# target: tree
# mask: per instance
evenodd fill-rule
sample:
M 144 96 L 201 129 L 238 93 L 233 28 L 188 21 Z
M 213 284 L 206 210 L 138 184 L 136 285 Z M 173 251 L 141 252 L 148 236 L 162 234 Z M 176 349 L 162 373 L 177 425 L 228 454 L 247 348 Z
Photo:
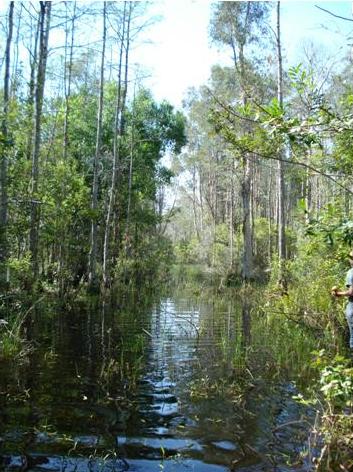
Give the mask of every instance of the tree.
M 279 269 L 279 283 L 285 288 L 286 284 L 284 272 L 284 261 L 286 257 L 285 223 L 285 190 L 283 152 L 279 155 L 278 168 L 278 252 L 280 268 Z M 277 97 L 280 109 L 283 113 L 283 78 L 282 57 L 281 42 L 280 19 L 280 0 L 277 3 L 277 19 L 276 38 L 278 67 L 277 80 Z
M 64 136 L 63 143 L 63 157 L 66 161 L 68 155 L 69 137 L 68 129 L 69 127 L 70 107 L 71 85 L 72 73 L 73 59 L 74 37 L 75 28 L 76 12 L 76 1 L 73 2 L 73 10 L 71 20 L 71 35 L 69 51 L 69 59 L 67 65 L 67 53 L 69 30 L 68 24 L 66 24 L 65 45 L 64 77 L 65 101 L 64 131 L 63 132 Z M 67 13 L 68 9 L 68 5 L 69 4 L 65 3 Z M 68 20 L 65 21 L 68 23 Z
M 10 96 L 10 55 L 13 30 L 13 23 L 14 3 L 12 0 L 9 5 L 8 24 L 8 29 L 5 52 L 4 94 L 3 97 L 3 114 L 1 128 L 1 153 L 0 176 L 1 193 L 0 194 L 0 287 L 3 287 L 7 281 L 7 270 L 6 263 L 8 256 L 7 226 L 8 222 L 8 154 L 10 150 L 9 116 Z
M 214 11 L 211 23 L 211 36 L 216 42 L 230 46 L 232 50 L 235 70 L 237 71 L 237 77 L 240 83 L 241 93 L 241 102 L 244 108 L 248 105 L 249 89 L 247 85 L 247 75 L 248 63 L 245 56 L 245 49 L 247 45 L 258 40 L 257 32 L 263 30 L 263 23 L 268 11 L 267 4 L 259 2 L 223 2 L 216 5 Z M 253 169 L 251 156 L 244 154 L 242 158 L 243 171 L 242 182 L 243 226 L 243 239 L 244 243 L 243 262 L 243 278 L 245 281 L 250 280 L 253 276 L 253 248 L 252 250 L 253 237 L 251 196 L 252 188 Z M 243 131 L 244 134 L 252 133 L 249 125 L 245 125 Z
M 91 220 L 91 238 L 89 260 L 89 282 L 91 287 L 94 288 L 97 284 L 96 266 L 97 258 L 97 214 L 98 202 L 98 175 L 99 169 L 98 169 L 101 151 L 102 139 L 103 104 L 104 94 L 104 77 L 105 55 L 107 28 L 106 23 L 107 11 L 107 2 L 103 2 L 103 22 L 102 47 L 100 73 L 99 96 L 98 107 L 96 145 L 93 166 L 93 179 L 92 186 L 91 209 L 93 214 Z
M 34 141 L 32 159 L 31 197 L 32 198 L 31 207 L 30 249 L 31 255 L 33 274 L 35 279 L 38 274 L 38 239 L 40 212 L 40 203 L 37 199 L 38 195 L 39 163 L 41 140 L 41 126 L 43 102 L 48 52 L 48 45 L 50 25 L 50 18 L 52 2 L 48 1 L 46 2 L 40 2 L 39 25 L 39 55 L 35 91 L 35 113 L 34 136 Z

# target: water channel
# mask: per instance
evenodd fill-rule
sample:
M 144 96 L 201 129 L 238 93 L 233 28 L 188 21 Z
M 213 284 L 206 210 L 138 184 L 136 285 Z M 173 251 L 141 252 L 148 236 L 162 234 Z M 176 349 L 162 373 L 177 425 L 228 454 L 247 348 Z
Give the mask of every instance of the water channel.
M 181 292 L 155 300 L 146 306 L 138 302 L 111 309 L 106 305 L 90 306 L 82 304 L 71 309 L 38 309 L 33 315 L 32 350 L 15 363 L 0 362 L 0 469 L 6 471 L 44 472 L 167 471 L 219 472 L 224 471 L 310 471 L 308 460 L 299 458 L 307 447 L 307 439 L 314 412 L 292 399 L 305 385 L 302 368 L 306 361 L 301 359 L 302 366 L 289 363 L 283 366 L 283 360 L 296 349 L 290 338 L 284 340 L 286 348 L 280 365 L 274 350 L 279 341 L 277 334 L 265 328 L 264 315 L 248 309 L 232 298 L 203 297 Z M 307 333 L 302 333 L 303 339 L 310 343 Z

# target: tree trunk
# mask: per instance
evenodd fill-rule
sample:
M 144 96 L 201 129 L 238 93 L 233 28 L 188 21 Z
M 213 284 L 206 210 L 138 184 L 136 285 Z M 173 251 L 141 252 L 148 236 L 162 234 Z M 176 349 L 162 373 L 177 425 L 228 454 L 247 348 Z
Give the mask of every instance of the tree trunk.
M 41 18 L 39 15 L 34 39 L 33 54 L 31 54 L 30 65 L 30 72 L 29 91 L 27 101 L 27 106 L 28 110 L 27 114 L 28 128 L 26 155 L 28 160 L 31 160 L 33 151 L 33 133 L 34 111 L 35 92 L 36 76 L 36 69 L 38 49 L 38 44 L 41 22 Z
M 279 268 L 279 283 L 285 288 L 286 285 L 284 269 L 284 263 L 286 256 L 285 225 L 285 189 L 283 160 L 279 160 L 278 163 L 278 246 Z M 277 3 L 277 34 L 276 36 L 278 59 L 277 92 L 279 105 L 283 110 L 283 81 L 282 58 L 281 46 L 280 27 L 280 0 Z M 280 153 L 280 158 L 283 159 L 283 152 Z
M 12 70 L 12 74 L 14 79 L 12 80 L 10 96 L 13 97 L 19 85 L 20 80 L 19 79 L 20 71 L 18 70 L 19 56 L 19 48 L 20 36 L 22 16 L 23 6 L 22 2 L 21 1 L 16 28 L 17 32 L 16 35 L 14 53 L 14 57 Z
M 270 169 L 268 193 L 268 216 L 267 214 L 268 222 L 268 260 L 271 261 L 272 255 L 272 202 L 273 178 L 272 169 L 272 165 L 270 165 Z
M 69 121 L 70 107 L 71 85 L 72 70 L 73 58 L 74 34 L 75 23 L 76 9 L 76 2 L 73 2 L 73 12 L 71 20 L 71 35 L 70 48 L 68 70 L 68 76 L 66 77 L 66 60 L 67 38 L 65 42 L 65 62 L 64 66 L 65 70 L 64 76 L 65 98 L 65 113 L 64 124 L 63 157 L 65 161 L 67 159 L 68 151 L 69 139 L 68 135 Z M 65 34 L 68 35 L 68 29 Z M 67 86 L 66 83 L 66 79 L 67 77 Z M 66 6 L 67 9 L 67 3 Z
M 40 215 L 38 196 L 39 161 L 41 141 L 41 125 L 43 102 L 46 71 L 46 66 L 48 54 L 48 44 L 50 24 L 51 0 L 44 2 L 40 2 L 40 23 L 39 46 L 39 55 L 36 86 L 35 91 L 35 112 L 34 135 L 34 144 L 32 158 L 31 205 L 30 236 L 30 249 L 32 265 L 33 278 L 36 279 L 38 275 L 38 239 Z
M 246 282 L 252 279 L 253 265 L 252 242 L 252 228 L 251 221 L 252 221 L 250 204 L 251 198 L 251 164 L 249 158 L 243 158 L 243 165 L 244 168 L 243 179 L 241 186 L 243 207 L 243 245 L 244 243 L 243 262 L 242 272 L 243 280 Z
M 196 171 L 196 164 L 194 164 L 192 168 L 192 189 L 193 197 L 192 195 L 193 215 L 193 220 L 195 233 L 198 241 L 199 243 L 201 240 L 200 234 L 198 226 L 197 209 L 197 201 L 196 190 L 197 186 Z
M 132 189 L 133 167 L 133 160 L 134 144 L 135 122 L 135 91 L 134 89 L 133 105 L 131 125 L 130 148 L 129 176 L 128 181 L 128 195 L 127 212 L 126 221 L 125 240 L 128 241 L 130 240 L 129 233 L 130 216 L 131 208 Z M 127 251 L 129 244 L 126 244 L 125 250 Z M 160 207 L 160 214 L 162 214 L 162 207 Z
M 110 256 L 109 252 L 110 240 L 110 233 L 113 216 L 113 208 L 115 200 L 115 196 L 118 173 L 118 167 L 120 159 L 121 143 L 124 127 L 124 115 L 128 80 L 128 68 L 130 33 L 130 25 L 132 8 L 131 3 L 125 1 L 124 3 L 123 22 L 123 27 L 121 40 L 118 73 L 118 84 L 117 99 L 115 115 L 114 140 L 113 149 L 113 160 L 112 175 L 107 212 L 105 229 L 103 253 L 103 285 L 106 287 L 110 285 Z M 122 73 L 123 51 L 125 48 L 125 66 L 124 85 L 121 79 Z M 129 11 L 127 14 L 127 6 L 129 4 Z
M 89 259 L 89 284 L 92 289 L 97 285 L 96 265 L 97 259 L 97 216 L 96 214 L 98 206 L 98 188 L 99 184 L 98 177 L 98 166 L 100 158 L 102 135 L 103 102 L 104 96 L 104 73 L 105 59 L 106 37 L 107 30 L 106 23 L 106 18 L 107 2 L 103 2 L 103 26 L 102 49 L 101 60 L 100 77 L 99 100 L 98 106 L 97 127 L 96 143 L 95 154 L 93 164 L 93 181 L 92 186 L 91 207 L 93 214 L 91 221 L 91 239 Z
M 200 167 L 199 168 L 198 172 L 199 176 L 199 190 L 200 210 L 200 229 L 201 233 L 203 233 L 204 227 L 204 207 L 203 198 L 204 200 L 203 193 L 203 176 Z
M 231 162 L 231 174 L 230 203 L 229 201 L 230 206 L 229 225 L 230 251 L 230 255 L 229 268 L 231 274 L 233 274 L 234 270 L 234 162 Z
M 243 176 L 241 185 L 241 189 L 243 208 L 243 221 L 242 225 L 243 237 L 243 255 L 242 276 L 244 281 L 246 282 L 252 279 L 253 273 L 253 252 L 252 245 L 253 235 L 251 207 L 251 191 L 252 169 L 250 156 L 244 156 L 243 161 Z M 247 100 L 245 89 L 245 69 L 244 48 L 244 44 L 241 44 L 239 48 L 240 79 L 243 92 L 243 105 L 246 106 Z M 249 133 L 248 128 L 244 132 Z M 249 10 L 249 3 L 248 1 L 248 12 Z
M 5 63 L 3 105 L 3 116 L 1 129 L 3 142 L 1 147 L 2 155 L 0 169 L 0 183 L 1 187 L 0 202 L 0 287 L 4 287 L 7 282 L 7 269 L 6 264 L 8 256 L 7 226 L 8 220 L 8 191 L 7 187 L 8 183 L 8 179 L 7 175 L 8 171 L 8 154 L 10 146 L 8 127 L 10 90 L 10 63 L 11 45 L 13 30 L 13 21 L 14 3 L 12 0 L 9 5 L 8 26 L 8 31 L 5 52 Z

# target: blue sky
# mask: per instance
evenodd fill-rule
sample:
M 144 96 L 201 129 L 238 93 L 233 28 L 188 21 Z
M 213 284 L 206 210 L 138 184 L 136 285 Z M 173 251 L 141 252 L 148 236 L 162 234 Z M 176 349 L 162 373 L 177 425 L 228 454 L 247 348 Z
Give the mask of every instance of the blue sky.
M 208 80 L 211 65 L 217 63 L 223 64 L 230 63 L 230 50 L 219 51 L 209 43 L 208 29 L 211 7 L 211 3 L 205 0 L 164 0 L 152 2 L 151 11 L 162 16 L 162 20 L 148 31 L 147 36 L 152 40 L 151 44 L 136 48 L 133 58 L 144 65 L 151 75 L 147 82 L 158 100 L 165 98 L 177 107 L 181 106 L 182 100 L 188 87 L 200 85 Z M 338 19 L 318 9 L 316 4 L 339 15 L 352 18 L 352 2 L 297 1 L 288 0 L 282 2 L 282 39 L 287 65 L 296 65 L 303 60 L 303 47 L 311 41 L 318 45 L 333 67 L 338 67 L 342 57 L 349 50 L 350 38 L 353 27 L 353 23 Z
M 212 64 L 231 64 L 230 51 L 226 49 L 222 51 L 211 45 L 208 33 L 211 10 L 211 2 L 207 0 L 151 0 L 148 16 L 161 16 L 160 20 L 144 32 L 144 36 L 135 46 L 131 55 L 132 62 L 140 64 L 144 75 L 149 75 L 144 84 L 149 87 L 157 100 L 166 99 L 179 109 L 189 86 L 197 87 L 207 82 Z M 282 36 L 283 50 L 287 66 L 296 65 L 303 60 L 303 47 L 311 41 L 321 48 L 321 53 L 332 68 L 337 70 L 342 62 L 342 58 L 351 48 L 353 23 L 336 18 L 318 9 L 315 4 L 344 17 L 352 18 L 352 3 L 347 1 L 306 1 L 284 0 L 281 2 Z M 64 40 L 63 33 L 53 30 L 51 37 L 52 45 Z M 100 24 L 98 20 L 90 34 L 100 39 Z M 6 15 L 8 0 L 0 3 L 0 13 Z M 272 26 L 275 26 L 275 7 L 273 13 Z M 81 0 L 81 4 L 90 2 Z

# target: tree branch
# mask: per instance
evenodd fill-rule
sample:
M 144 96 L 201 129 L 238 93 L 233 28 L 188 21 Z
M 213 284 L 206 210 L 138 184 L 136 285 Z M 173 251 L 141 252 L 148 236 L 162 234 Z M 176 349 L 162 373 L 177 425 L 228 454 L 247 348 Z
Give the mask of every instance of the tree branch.
M 343 185 L 339 182 L 333 178 L 331 174 L 328 174 L 312 166 L 301 161 L 292 161 L 273 156 L 273 155 L 262 154 L 258 152 L 254 151 L 243 146 L 238 145 L 240 146 L 234 145 L 239 148 L 242 152 L 252 154 L 257 157 L 267 159 L 278 161 L 281 161 L 287 164 L 300 166 L 308 169 L 314 172 L 327 178 L 346 191 L 353 196 L 353 191 Z
M 205 87 L 207 91 L 218 105 L 230 115 L 242 120 L 257 124 L 261 124 L 260 122 L 254 119 L 243 116 L 234 112 L 234 110 L 230 107 L 221 102 L 213 93 L 207 86 Z
M 315 5 L 315 7 L 335 17 L 340 19 L 344 19 L 342 20 L 353 22 L 353 19 L 348 18 L 340 16 L 340 15 L 335 14 L 332 12 L 321 7 L 317 5 Z

